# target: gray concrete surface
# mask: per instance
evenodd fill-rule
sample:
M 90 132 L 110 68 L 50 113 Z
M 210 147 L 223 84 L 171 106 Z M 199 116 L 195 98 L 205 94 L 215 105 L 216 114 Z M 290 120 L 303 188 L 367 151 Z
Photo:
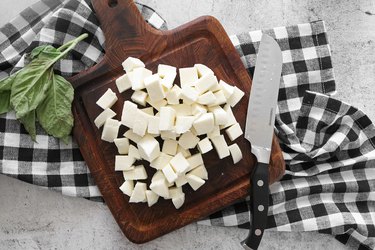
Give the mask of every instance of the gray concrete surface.
M 273 1 L 241 0 L 220 1 L 208 0 L 203 1 L 197 0 L 176 1 L 172 0 L 142 0 L 142 2 L 151 6 L 165 17 L 172 28 L 201 15 L 208 14 L 218 17 L 229 34 L 264 28 L 300 23 L 321 19 L 326 21 L 331 47 L 333 51 L 333 62 L 336 74 L 338 98 L 364 110 L 373 121 L 375 117 L 373 106 L 375 67 L 375 2 L 362 0 L 302 1 L 293 0 Z M 234 228 L 222 228 L 202 226 L 194 224 L 185 227 L 144 245 L 136 245 L 129 242 L 121 233 L 106 206 L 78 198 L 64 197 L 57 193 L 26 184 L 8 177 L 0 176 L 0 249 L 227 249 L 240 249 L 238 242 L 248 235 L 246 231 Z M 300 233 L 266 232 L 260 249 L 349 249 L 336 241 L 332 236 L 306 232 Z M 24 8 L 37 0 L 0 0 L 0 25 L 11 19 Z

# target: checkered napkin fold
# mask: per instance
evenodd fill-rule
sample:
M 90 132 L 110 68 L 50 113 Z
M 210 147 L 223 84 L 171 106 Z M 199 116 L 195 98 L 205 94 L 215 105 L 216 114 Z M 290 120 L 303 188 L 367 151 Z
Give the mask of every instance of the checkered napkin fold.
M 354 249 L 375 249 L 375 127 L 363 112 L 345 103 L 332 98 L 335 91 L 335 84 L 330 52 L 324 22 L 319 21 L 310 23 L 261 31 L 255 31 L 230 37 L 250 75 L 254 72 L 256 57 L 262 33 L 266 33 L 277 39 L 283 53 L 283 66 L 275 128 L 287 166 L 285 175 L 281 180 L 270 187 L 270 205 L 268 213 L 268 230 L 285 231 L 316 231 L 334 235 L 338 240 Z M 105 51 L 104 37 L 89 1 L 42 0 L 24 11 L 15 19 L 0 29 L 0 79 L 24 66 L 24 54 L 39 45 L 47 43 L 57 46 L 83 33 L 88 33 L 90 37 L 78 45 L 70 55 L 55 66 L 55 71 L 65 76 L 69 76 L 89 67 L 100 61 Z M 33 142 L 24 129 L 15 118 L 15 113 L 8 113 L 0 116 L 0 173 L 31 183 L 59 191 L 66 195 L 83 197 L 93 199 L 101 196 L 95 184 L 74 140 L 67 145 L 45 134 L 39 126 L 37 130 L 37 144 Z M 249 202 L 247 198 L 197 223 L 207 225 L 249 227 Z M 148 7 L 138 4 L 137 6 L 148 23 L 159 29 L 166 29 L 166 23 L 158 14 Z

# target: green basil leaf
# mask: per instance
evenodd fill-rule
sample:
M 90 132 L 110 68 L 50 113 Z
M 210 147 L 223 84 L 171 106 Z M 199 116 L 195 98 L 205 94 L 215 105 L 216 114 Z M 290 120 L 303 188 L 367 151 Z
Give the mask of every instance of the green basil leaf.
M 7 113 L 10 109 L 10 91 L 3 91 L 5 92 L 0 92 L 0 114 Z
M 46 97 L 36 110 L 37 117 L 40 124 L 47 133 L 57 138 L 64 138 L 68 136 L 71 132 L 73 125 L 73 115 L 71 110 L 71 106 L 74 96 L 74 90 L 70 83 L 62 77 L 58 75 L 53 75 L 50 87 L 46 93 Z
M 36 139 L 36 133 L 35 116 L 35 110 L 32 110 L 32 111 L 28 113 L 18 120 L 20 120 L 20 121 L 23 125 L 26 130 L 30 135 L 33 140 L 35 141 Z

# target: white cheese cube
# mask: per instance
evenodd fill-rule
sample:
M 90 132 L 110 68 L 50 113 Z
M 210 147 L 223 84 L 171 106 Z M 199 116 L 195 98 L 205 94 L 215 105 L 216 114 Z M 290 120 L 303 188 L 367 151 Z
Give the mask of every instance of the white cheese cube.
M 218 83 L 216 76 L 212 74 L 207 74 L 203 76 L 196 81 L 195 86 L 195 87 L 199 94 L 201 94 L 209 90 L 217 85 Z
M 187 179 L 186 179 L 185 175 L 180 175 L 175 181 L 176 187 L 181 187 L 187 183 Z
M 102 133 L 101 139 L 108 142 L 112 142 L 117 138 L 120 125 L 120 122 L 116 120 L 110 118 L 106 120 Z
M 142 159 L 146 160 L 150 162 L 157 158 L 160 154 L 160 149 L 158 141 L 153 137 L 147 134 L 137 143 L 138 150 Z
M 162 78 L 160 82 L 161 82 L 162 86 L 168 89 L 171 89 L 173 85 L 175 79 L 177 75 L 177 73 L 176 72 L 172 72 L 170 73 L 169 73 Z
M 172 198 L 172 201 L 176 209 L 178 209 L 184 204 L 185 200 L 185 195 L 184 193 L 182 194 L 177 197 Z
M 154 111 L 152 107 L 149 107 L 141 109 L 143 112 L 149 115 L 154 116 Z
M 149 207 L 153 206 L 158 201 L 159 197 L 157 194 L 150 190 L 146 190 L 146 195 L 148 206 Z
M 189 168 L 189 164 L 185 157 L 181 154 L 183 153 L 179 153 L 173 157 L 170 162 L 170 164 L 173 168 L 177 174 L 177 175 L 181 175 L 185 173 Z
M 197 100 L 197 103 L 204 105 L 210 105 L 216 103 L 216 98 L 213 92 L 211 91 L 207 91 L 207 92 L 199 96 Z
M 129 128 L 132 128 L 133 126 L 134 117 L 137 115 L 137 109 L 138 111 L 137 105 L 133 103 L 130 101 L 125 101 L 123 107 L 121 119 L 121 123 Z
M 206 168 L 202 165 L 199 166 L 195 168 L 191 171 L 188 173 L 190 174 L 198 177 L 205 180 L 208 180 L 208 173 Z
M 163 175 L 162 171 L 158 170 L 159 171 L 156 171 L 151 180 L 151 182 L 155 182 L 159 180 L 164 180 L 162 181 L 166 180 L 164 174 Z
M 214 126 L 214 128 L 211 132 L 207 134 L 207 137 L 211 139 L 212 138 L 220 135 L 220 127 L 218 126 Z
M 115 93 L 109 88 L 108 89 L 101 97 L 100 97 L 96 103 L 97 105 L 103 109 L 106 109 L 112 107 L 112 106 L 118 99 Z
M 137 165 L 139 166 L 135 166 L 133 171 L 134 171 L 135 176 L 136 180 L 143 180 L 148 178 L 147 173 L 144 166 L 142 165 Z
M 136 146 L 130 144 L 129 146 L 129 150 L 128 155 L 135 158 L 136 160 L 140 160 L 142 159 L 137 148 L 138 147 L 134 147 Z
M 183 101 L 184 104 L 191 104 L 195 102 L 198 98 L 199 94 L 197 90 L 194 88 L 189 86 L 185 86 L 184 88 L 183 86 L 181 93 L 181 97 Z
M 165 95 L 163 88 L 160 82 L 160 78 L 158 74 L 154 74 L 144 79 L 144 83 L 147 90 L 148 94 L 150 97 L 151 101 L 156 102 L 160 101 L 164 99 Z
M 180 136 L 178 143 L 182 148 L 187 149 L 191 149 L 195 147 L 198 143 L 199 142 L 199 138 L 192 133 L 193 132 L 188 131 Z
M 130 130 L 127 130 L 124 134 L 125 137 L 134 142 L 137 143 L 141 140 L 142 137 L 136 134 L 131 130 L 133 129 L 128 129 Z
M 242 158 L 242 153 L 238 145 L 236 143 L 234 144 L 233 144 L 228 147 L 233 160 L 234 164 L 238 163 Z
M 177 149 L 177 153 L 182 153 L 182 155 L 186 158 L 190 156 L 191 156 L 191 154 L 189 150 L 190 149 L 185 149 L 179 145 Z
M 223 109 L 226 111 L 227 115 L 227 123 L 225 125 L 221 125 L 220 128 L 221 129 L 227 128 L 228 127 L 236 123 L 237 123 L 236 119 L 229 104 L 226 104 Z
M 94 121 L 94 125 L 95 124 L 97 128 L 99 128 L 104 124 L 107 119 L 112 118 L 116 116 L 116 113 L 110 109 L 108 108 L 107 108 L 98 115 Z
M 116 85 L 119 92 L 120 93 L 122 93 L 127 90 L 131 88 L 131 81 L 130 77 L 132 73 L 132 72 L 125 74 L 121 76 L 117 79 L 116 80 Z
M 227 99 L 226 99 L 223 91 L 221 90 L 214 92 L 215 97 L 216 99 L 215 103 L 214 103 L 208 106 L 216 106 L 224 104 L 227 102 Z
M 133 191 L 129 200 L 129 202 L 133 203 L 137 203 L 142 202 L 147 199 L 146 196 L 146 192 L 147 188 L 146 183 L 138 182 L 137 182 L 135 186 Z
M 135 68 L 130 76 L 130 78 L 132 85 L 132 89 L 135 90 L 140 90 L 145 88 L 144 79 L 152 75 L 152 71 L 149 70 L 144 68 Z
M 232 141 L 236 139 L 243 134 L 243 132 L 239 124 L 240 123 L 237 123 L 235 124 L 230 127 L 226 129 L 226 132 L 230 140 Z
M 225 125 L 228 121 L 227 113 L 224 109 L 219 106 L 215 106 L 212 110 L 211 112 L 213 113 L 215 121 L 215 124 L 216 126 L 221 125 Z
M 149 96 L 146 98 L 146 102 L 151 106 L 157 110 L 160 111 L 160 108 L 165 106 L 167 105 L 167 101 L 164 99 L 156 102 L 151 100 Z
M 223 135 L 219 135 L 221 136 L 218 136 L 211 138 L 212 144 L 213 142 L 214 147 L 216 150 L 220 159 L 222 159 L 230 155 L 229 151 L 228 146 Z
M 179 104 L 179 102 L 181 94 L 181 88 L 176 85 L 174 85 L 171 89 L 171 90 L 167 92 L 166 97 L 168 104 Z
M 170 107 L 174 109 L 176 113 L 176 116 L 188 116 L 192 115 L 192 106 L 187 104 L 179 104 L 175 105 L 170 105 Z
M 192 115 L 203 114 L 203 113 L 207 113 L 207 109 L 202 105 L 197 103 L 193 103 L 191 106 L 191 111 Z
M 198 79 L 198 73 L 196 68 L 194 67 L 190 67 L 186 68 L 181 68 L 179 69 L 180 81 L 181 88 L 183 88 L 187 86 L 192 86 Z
M 175 129 L 176 133 L 177 133 L 181 134 L 186 132 L 189 131 L 192 126 L 195 119 L 195 117 L 193 116 L 180 116 L 178 115 L 176 119 Z
M 148 123 L 147 132 L 151 134 L 154 134 L 159 135 L 160 133 L 159 127 L 160 121 L 160 117 L 152 116 L 148 118 Z
M 140 59 L 132 57 L 128 57 L 122 64 L 123 68 L 127 73 L 132 71 L 133 69 L 141 67 L 145 68 L 145 65 Z
M 162 150 L 163 153 L 170 155 L 176 155 L 177 151 L 178 144 L 177 141 L 169 139 L 165 140 L 164 139 Z
M 208 74 L 214 74 L 214 73 L 210 68 L 205 65 L 201 64 L 195 64 L 194 66 L 197 70 L 199 78 L 200 77 L 201 77 Z
M 134 189 L 134 181 L 132 180 L 126 180 L 119 188 L 124 194 L 130 197 Z
M 188 164 L 189 162 L 189 167 L 188 171 L 190 171 L 195 168 L 201 165 L 204 165 L 203 159 L 201 154 L 199 153 L 193 155 L 188 158 L 187 157 Z
M 199 118 L 194 121 L 193 126 L 196 131 L 198 135 L 206 134 L 210 132 L 214 129 L 214 115 L 211 113 L 204 113 L 206 114 L 202 114 Z
M 210 88 L 210 92 L 211 91 L 214 93 L 221 90 L 221 88 L 219 84 L 220 83 L 215 83 L 215 85 Z
M 170 164 L 167 164 L 162 170 L 163 173 L 165 177 L 169 183 L 173 183 L 177 178 L 178 177 L 176 173 L 174 171 Z
M 139 110 L 137 110 L 137 115 L 132 119 L 134 119 L 133 126 L 133 132 L 138 135 L 142 137 L 146 134 L 148 123 L 148 116 L 150 115 L 145 114 L 143 111 Z
M 220 80 L 219 83 L 220 86 L 222 91 L 223 91 L 224 95 L 227 100 L 231 97 L 234 92 L 234 86 L 230 85 L 222 80 Z
M 127 155 L 116 155 L 115 160 L 115 171 L 126 171 L 134 169 L 133 165 L 135 161 L 135 158 L 131 156 Z
M 167 165 L 173 157 L 173 156 L 168 155 L 165 153 L 161 152 L 159 156 L 154 160 L 150 163 L 150 167 L 152 167 L 156 169 L 160 170 L 167 166 Z
M 168 65 L 163 64 L 159 64 L 158 66 L 158 70 L 157 71 L 160 77 L 164 78 L 165 76 L 169 74 L 176 73 L 176 67 L 175 67 Z
M 142 106 L 146 106 L 146 103 L 147 93 L 143 91 L 137 90 L 139 91 L 134 91 L 131 97 L 131 100 L 136 103 Z
M 201 187 L 205 182 L 203 179 L 191 174 L 187 174 L 186 177 L 187 180 L 189 184 L 192 188 L 195 191 Z
M 212 145 L 209 139 L 208 138 L 208 137 L 204 138 L 203 140 L 199 141 L 197 146 L 199 151 L 200 151 L 201 154 L 204 154 L 208 152 L 213 149 Z
M 158 195 L 164 198 L 169 198 L 169 189 L 166 180 L 159 180 L 151 182 L 150 187 L 150 189 Z
M 129 148 L 129 139 L 127 138 L 117 138 L 113 140 L 115 141 L 114 142 L 118 150 L 119 154 L 128 154 Z
M 244 92 L 236 86 L 234 88 L 234 92 L 231 96 L 227 101 L 228 104 L 232 107 L 233 107 L 241 100 L 244 95 Z
M 162 131 L 174 129 L 173 128 L 175 120 L 176 113 L 174 109 L 170 107 L 161 107 L 160 110 L 160 119 L 159 130 Z
M 180 135 L 176 133 L 174 129 L 174 128 L 171 130 L 162 131 L 161 130 L 160 135 L 163 140 L 169 139 L 174 140 L 176 140 L 177 136 L 178 136 Z
M 170 188 L 169 189 L 169 199 L 172 199 L 177 197 L 183 194 L 184 194 L 182 188 L 180 187 L 172 187 Z

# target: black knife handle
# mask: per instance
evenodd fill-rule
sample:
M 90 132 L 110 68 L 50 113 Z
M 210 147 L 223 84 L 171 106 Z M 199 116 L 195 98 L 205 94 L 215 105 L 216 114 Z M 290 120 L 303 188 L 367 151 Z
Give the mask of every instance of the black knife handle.
M 269 164 L 258 162 L 253 172 L 251 179 L 251 191 L 250 195 L 251 211 L 251 224 L 248 237 L 243 241 L 241 243 L 244 249 L 249 250 L 249 249 L 254 250 L 258 249 L 260 243 L 264 232 L 267 226 L 267 220 L 269 201 L 268 173 L 268 166 Z

